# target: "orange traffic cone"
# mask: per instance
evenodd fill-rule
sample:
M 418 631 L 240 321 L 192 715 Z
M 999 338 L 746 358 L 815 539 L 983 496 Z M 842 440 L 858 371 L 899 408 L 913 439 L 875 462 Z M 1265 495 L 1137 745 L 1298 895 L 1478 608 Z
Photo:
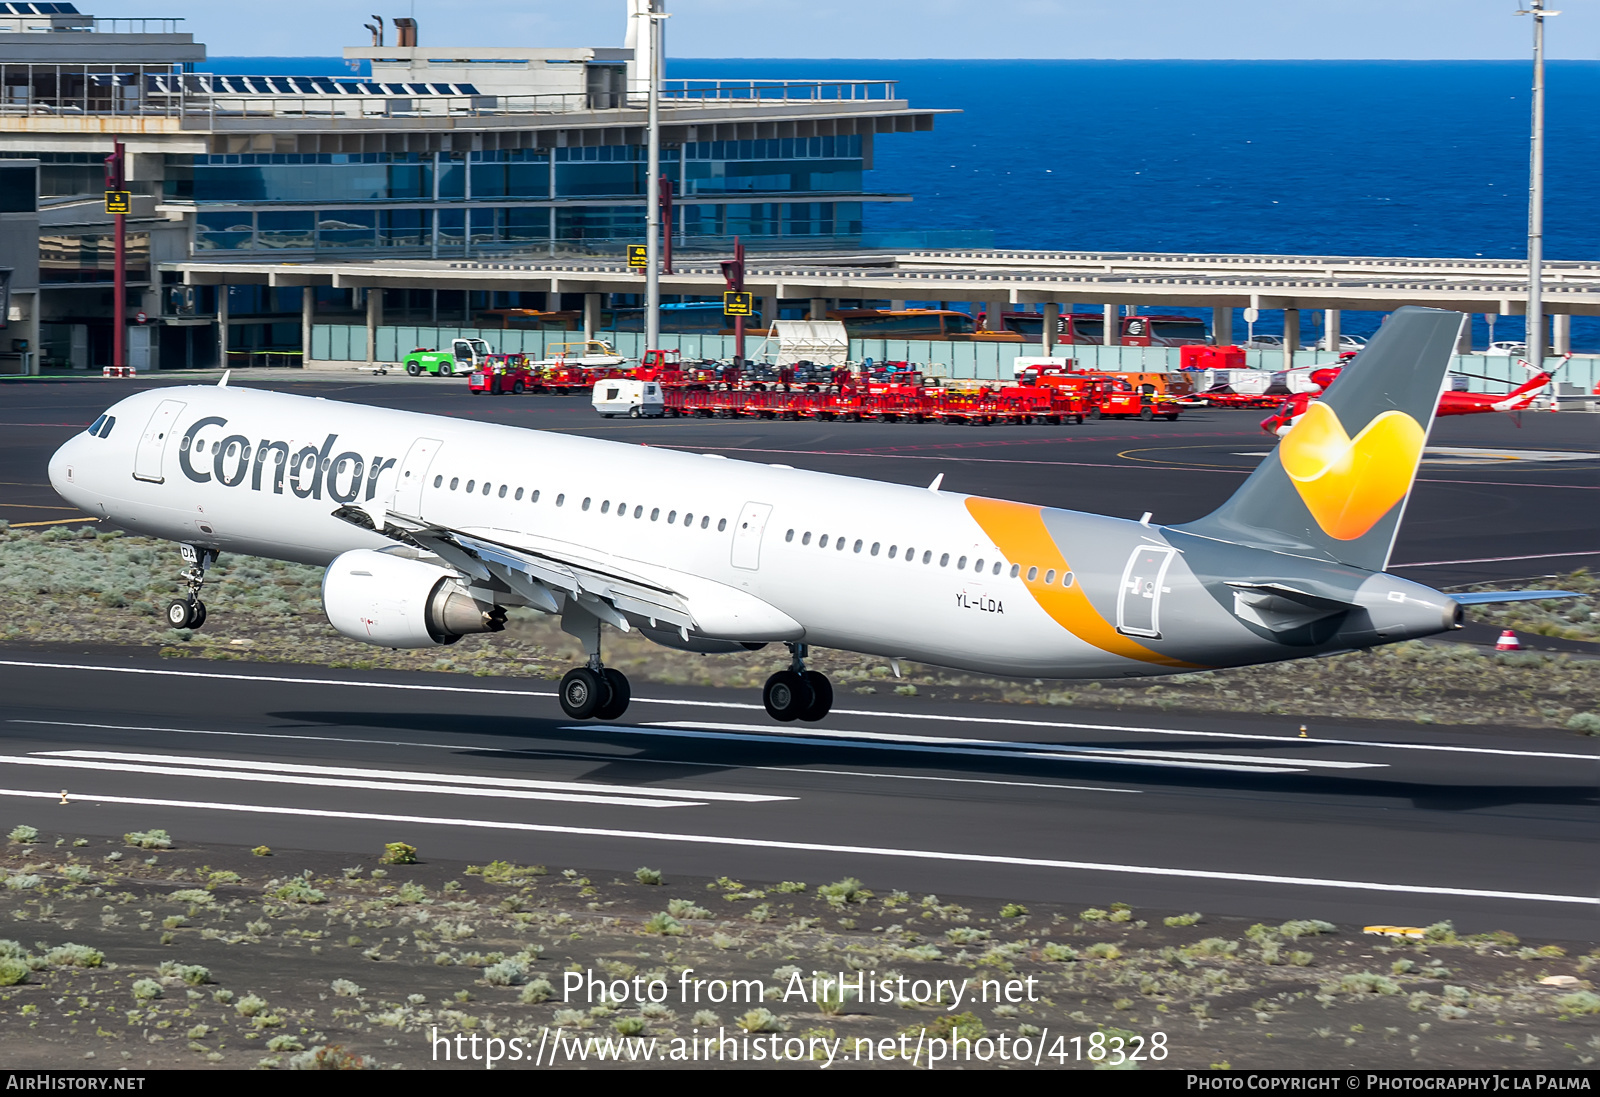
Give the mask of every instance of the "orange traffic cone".
M 1504 629 L 1501 634 L 1495 646 L 1495 651 L 1521 651 L 1522 647 L 1516 634 L 1512 629 Z

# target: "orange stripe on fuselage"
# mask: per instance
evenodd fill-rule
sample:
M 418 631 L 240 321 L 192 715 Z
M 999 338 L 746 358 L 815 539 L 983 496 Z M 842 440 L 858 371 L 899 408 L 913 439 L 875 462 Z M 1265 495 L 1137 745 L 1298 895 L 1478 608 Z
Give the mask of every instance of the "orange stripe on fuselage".
M 1026 568 L 1038 566 L 1042 574 L 1052 568 L 1062 573 L 1073 570 L 1043 522 L 1041 507 L 1007 501 L 973 497 L 966 499 L 966 506 L 973 517 L 1008 559 Z M 1181 661 L 1151 650 L 1119 632 L 1095 610 L 1083 590 L 1082 583 L 1076 581 L 1069 587 L 1027 581 L 1026 588 L 1042 609 L 1074 636 L 1109 654 L 1162 666 L 1196 668 L 1202 665 Z

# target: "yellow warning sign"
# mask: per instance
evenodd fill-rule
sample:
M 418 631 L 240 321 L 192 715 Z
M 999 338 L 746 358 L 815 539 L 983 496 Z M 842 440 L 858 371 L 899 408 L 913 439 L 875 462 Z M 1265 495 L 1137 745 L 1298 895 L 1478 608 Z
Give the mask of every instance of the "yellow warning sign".
M 753 296 L 752 292 L 724 291 L 724 314 L 728 316 L 744 317 L 753 316 Z
M 105 213 L 112 215 L 125 215 L 131 213 L 131 192 L 124 190 L 108 190 L 104 192 L 105 198 Z
M 648 266 L 648 247 L 644 245 L 627 245 L 628 266 L 636 268 L 643 268 Z

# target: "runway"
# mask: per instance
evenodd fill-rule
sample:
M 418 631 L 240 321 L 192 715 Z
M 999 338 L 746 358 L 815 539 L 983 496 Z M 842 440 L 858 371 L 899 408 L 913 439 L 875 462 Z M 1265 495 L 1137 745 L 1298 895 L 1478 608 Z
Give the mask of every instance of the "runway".
M 876 888 L 1102 906 L 1117 900 L 1153 911 L 1424 925 L 1451 918 L 1459 929 L 1585 940 L 1595 937 L 1598 743 L 1559 733 L 1318 725 L 1302 740 L 1290 720 L 1143 713 L 1075 720 L 1071 711 L 887 696 L 836 711 L 823 726 L 773 724 L 753 693 L 638 685 L 626 722 L 577 726 L 563 718 L 549 682 L 253 665 L 184 664 L 104 649 L 89 654 L 0 649 L 0 798 L 16 822 L 94 836 L 162 826 L 180 839 L 336 851 L 368 859 L 387 841 L 408 840 L 434 858 L 531 862 L 624 874 L 644 864 L 680 874 L 822 881 L 853 874 Z M 980 427 L 718 420 L 602 421 L 581 398 L 471 396 L 460 382 L 271 376 L 231 382 L 921 485 L 943 472 L 945 489 L 1178 524 L 1211 511 L 1237 487 L 1271 447 L 1254 412 L 1194 411 L 1175 422 L 1104 421 L 1073 427 Z M 1600 420 L 1584 414 L 1461 417 L 1439 421 L 1395 550 L 1395 571 L 1434 585 L 1536 576 L 1600 562 Z M 79 521 L 44 481 L 44 464 L 56 445 L 134 388 L 186 380 L 167 378 L 12 385 L 0 413 L 0 518 L 21 524 Z
M 923 486 L 943 472 L 945 490 L 1135 518 L 1148 509 L 1157 524 L 1176 524 L 1206 515 L 1232 493 L 1274 443 L 1257 425 L 1265 412 L 1197 409 L 1174 423 L 1106 420 L 1073 426 L 970 426 L 734 420 L 603 420 L 582 397 L 472 395 L 463 381 L 287 373 L 236 374 L 230 383 L 642 444 L 721 453 L 732 457 Z M 1600 417 L 1570 413 L 1448 417 L 1436 422 L 1394 554 L 1393 568 L 1412 580 L 1439 586 L 1536 576 L 1600 564 Z M 76 523 L 83 517 L 51 491 L 43 472 L 51 451 L 115 400 L 140 388 L 196 382 L 196 377 L 163 376 L 125 381 L 67 380 L 7 385 L 0 413 L 0 518 L 16 524 Z
M 347 852 L 355 862 L 397 839 L 417 845 L 426 857 L 482 861 L 495 858 L 624 875 L 644 864 L 678 874 L 824 882 L 852 874 L 874 888 L 1101 906 L 1119 900 L 1149 911 L 1425 925 L 1450 918 L 1463 933 L 1506 928 L 1523 935 L 1585 940 L 1594 937 L 1597 743 L 1557 733 L 1316 726 L 1306 739 L 1280 719 L 1143 714 L 1075 720 L 1070 710 L 940 703 L 897 697 L 837 710 L 824 725 L 777 725 L 745 693 L 639 685 L 626 721 L 578 726 L 563 718 L 548 682 L 292 667 L 189 665 L 140 656 L 42 654 L 0 651 L 0 800 L 13 820 L 68 834 L 109 835 L 160 826 L 182 840 Z

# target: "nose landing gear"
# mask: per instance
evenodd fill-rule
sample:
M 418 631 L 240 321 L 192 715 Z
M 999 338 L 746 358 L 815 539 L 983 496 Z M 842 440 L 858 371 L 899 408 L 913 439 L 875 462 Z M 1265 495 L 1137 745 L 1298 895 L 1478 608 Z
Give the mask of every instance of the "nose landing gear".
M 216 562 L 218 555 L 215 549 L 199 548 L 191 544 L 185 543 L 180 545 L 181 556 L 189 566 L 182 575 L 189 589 L 186 597 L 169 603 L 165 615 L 170 628 L 197 630 L 203 626 L 207 618 L 207 610 L 200 597 L 207 570 Z
M 790 668 L 776 673 L 767 680 L 763 693 L 763 704 L 773 719 L 784 722 L 799 720 L 810 722 L 820 721 L 829 713 L 833 700 L 833 690 L 830 679 L 819 672 L 806 670 L 804 660 L 808 650 L 805 644 L 788 643 L 793 658 Z

